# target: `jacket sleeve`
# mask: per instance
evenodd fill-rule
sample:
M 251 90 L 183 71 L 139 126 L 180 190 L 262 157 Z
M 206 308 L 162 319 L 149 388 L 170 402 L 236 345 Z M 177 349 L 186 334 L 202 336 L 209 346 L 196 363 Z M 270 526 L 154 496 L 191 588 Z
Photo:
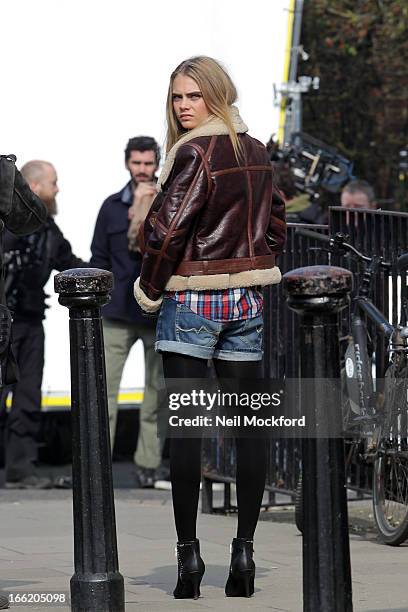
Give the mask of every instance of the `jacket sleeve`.
M 284 196 L 277 187 L 273 186 L 272 195 L 271 215 L 268 230 L 266 236 L 267 243 L 272 253 L 279 255 L 283 250 L 286 240 L 286 224 L 285 203 Z
M 211 183 L 200 150 L 187 143 L 181 146 L 177 152 L 172 172 L 165 186 L 163 195 L 159 194 L 161 204 L 159 209 L 155 200 L 144 226 L 145 235 L 144 254 L 139 285 L 142 290 L 150 300 L 159 300 L 168 281 L 183 256 L 185 245 L 189 232 L 209 194 Z
M 110 271 L 112 267 L 109 249 L 107 228 L 106 209 L 104 205 L 102 205 L 97 218 L 93 237 L 91 245 L 91 256 L 90 265 L 93 267 Z
M 164 198 L 164 194 L 162 190 L 157 195 L 153 201 L 149 211 L 144 222 L 142 223 L 138 233 L 138 243 L 141 254 L 144 255 L 146 251 L 146 245 L 153 230 L 153 228 L 158 212 L 159 211 Z
M 55 270 L 62 271 L 73 268 L 88 267 L 88 263 L 74 255 L 70 244 L 68 240 L 67 241 L 58 227 L 54 222 L 53 233 L 53 238 L 55 246 L 51 264 Z

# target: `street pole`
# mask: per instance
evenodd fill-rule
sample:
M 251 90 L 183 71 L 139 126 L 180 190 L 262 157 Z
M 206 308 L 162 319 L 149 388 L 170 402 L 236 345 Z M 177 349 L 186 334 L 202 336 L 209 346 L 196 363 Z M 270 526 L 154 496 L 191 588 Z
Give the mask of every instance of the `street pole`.
M 100 307 L 109 301 L 113 283 L 113 273 L 96 269 L 75 269 L 59 273 L 54 280 L 55 290 L 59 295 L 59 303 L 69 308 L 70 324 L 72 446 L 74 541 L 74 556 L 75 572 L 71 579 L 71 608 L 73 612 L 124 612 L 124 580 L 119 572 L 117 546 L 110 442 L 108 420 L 104 350 Z
M 290 92 L 291 94 L 291 103 L 287 107 L 287 120 L 285 121 L 284 138 L 284 144 L 290 143 L 292 134 L 302 131 L 302 102 L 301 97 L 303 90 L 298 86 L 297 81 L 300 47 L 301 32 L 304 0 L 295 0 L 295 5 L 292 40 L 291 55 L 289 70 L 288 82 L 291 86 Z
M 341 405 L 338 392 L 327 383 L 340 380 L 338 313 L 347 305 L 352 287 L 352 275 L 348 270 L 331 266 L 311 266 L 290 271 L 283 276 L 284 288 L 288 295 L 288 306 L 301 316 L 301 368 L 302 388 L 301 403 L 302 413 L 307 415 L 309 431 L 337 432 L 337 437 L 318 437 L 318 433 L 302 440 L 303 508 L 303 612 L 349 612 L 353 611 L 345 472 L 344 441 L 340 434 L 342 430 Z
M 293 0 L 290 10 L 293 15 L 293 20 L 289 66 L 286 74 L 286 67 L 284 77 L 285 81 L 278 86 L 274 83 L 274 89 L 275 103 L 281 107 L 281 126 L 279 129 L 279 142 L 282 149 L 288 149 L 292 140 L 292 135 L 302 131 L 302 95 L 309 92 L 310 88 L 319 89 L 319 77 L 301 76 L 297 77 L 299 60 L 300 55 L 304 61 L 308 59 L 308 55 L 301 44 L 301 35 L 304 0 Z M 284 113 L 284 124 L 282 127 L 282 113 Z

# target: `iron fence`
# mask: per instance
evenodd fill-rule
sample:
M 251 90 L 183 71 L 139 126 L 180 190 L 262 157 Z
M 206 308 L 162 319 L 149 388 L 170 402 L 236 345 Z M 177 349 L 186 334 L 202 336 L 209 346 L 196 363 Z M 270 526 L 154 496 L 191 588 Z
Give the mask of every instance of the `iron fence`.
M 308 225 L 308 229 L 331 234 L 341 232 L 349 236 L 348 242 L 369 256 L 377 255 L 395 263 L 399 255 L 408 250 L 408 214 L 382 211 L 345 210 L 339 207 L 329 209 L 329 222 L 327 226 Z M 300 370 L 299 329 L 299 318 L 288 309 L 281 285 L 268 287 L 264 293 L 265 301 L 264 324 L 264 375 L 269 378 L 298 378 Z M 203 512 L 236 510 L 231 501 L 231 485 L 235 480 L 235 451 L 233 439 L 218 438 L 204 440 L 203 455 L 203 485 L 202 508 Z M 266 489 L 268 493 L 266 505 L 278 505 L 277 493 L 285 494 L 287 503 L 293 501 L 301 464 L 300 439 L 273 439 L 269 444 Z M 311 265 L 328 264 L 339 265 L 355 272 L 355 281 L 359 283 L 360 271 L 359 265 L 346 256 L 333 256 L 324 251 L 315 240 L 297 235 L 295 230 L 305 225 L 289 224 L 286 248 L 279 262 L 282 273 L 292 269 Z M 399 291 L 399 278 L 394 264 L 391 271 L 379 272 L 374 289 L 373 302 L 395 325 L 398 321 Z M 348 464 L 347 485 L 361 496 L 371 491 L 371 467 L 354 460 Z M 387 359 L 385 340 L 368 320 L 368 326 L 371 342 L 371 350 L 375 355 L 376 375 L 379 379 L 383 377 Z M 223 505 L 216 509 L 213 504 L 212 485 L 214 481 L 225 483 Z M 347 341 L 350 318 L 350 308 L 341 314 L 339 343 Z M 288 396 L 285 403 L 285 410 L 297 411 L 297 398 Z M 346 455 L 350 446 L 346 439 Z M 407 282 L 404 275 L 402 282 Z

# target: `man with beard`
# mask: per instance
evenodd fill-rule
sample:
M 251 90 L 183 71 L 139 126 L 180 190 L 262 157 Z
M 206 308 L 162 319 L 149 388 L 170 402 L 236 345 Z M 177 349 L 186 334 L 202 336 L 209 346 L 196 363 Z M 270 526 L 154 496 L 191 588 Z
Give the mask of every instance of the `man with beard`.
M 53 218 L 57 214 L 56 196 L 58 192 L 57 175 L 52 163 L 36 160 L 26 163 L 20 171 L 33 192 L 44 202 L 49 213 L 45 225 L 35 233 L 20 238 L 6 231 L 4 237 L 4 258 L 6 274 L 5 286 L 8 306 L 13 314 L 13 349 L 20 372 L 20 379 L 12 388 L 12 405 L 6 421 L 5 436 L 5 458 L 6 488 L 50 488 L 53 483 L 49 478 L 41 477 L 36 473 L 35 465 L 38 459 L 38 445 L 37 440 L 40 426 L 41 390 L 44 360 L 44 333 L 42 321 L 45 317 L 46 299 L 44 288 L 53 270 L 61 271 L 77 267 L 82 267 L 87 264 L 73 254 L 70 244 L 64 237 Z
M 161 360 L 154 350 L 155 336 L 155 321 L 145 318 L 133 295 L 133 284 L 140 273 L 142 258 L 138 244 L 138 231 L 156 195 L 156 173 L 160 159 L 160 148 L 152 137 L 141 136 L 130 139 L 125 150 L 125 166 L 130 174 L 130 181 L 118 192 L 108 197 L 102 205 L 97 219 L 91 247 L 91 266 L 113 271 L 115 284 L 110 303 L 102 308 L 111 443 L 114 447 L 117 413 L 117 396 L 124 366 L 132 346 L 141 338 L 145 353 L 145 376 L 144 399 L 139 414 L 139 432 L 135 459 L 137 483 L 139 487 L 153 487 L 161 461 L 162 438 L 157 435 L 163 413 L 160 409 L 159 395 L 163 385 Z

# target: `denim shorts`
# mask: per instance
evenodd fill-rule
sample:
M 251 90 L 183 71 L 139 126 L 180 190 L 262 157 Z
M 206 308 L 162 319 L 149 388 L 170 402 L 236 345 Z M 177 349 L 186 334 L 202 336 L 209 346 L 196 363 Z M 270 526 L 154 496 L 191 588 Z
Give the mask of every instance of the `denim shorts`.
M 208 360 L 213 358 L 231 361 L 258 361 L 262 359 L 263 318 L 261 314 L 253 318 L 237 321 L 218 322 L 199 316 L 183 304 L 177 302 L 171 298 L 164 298 L 157 324 L 155 350 L 159 352 L 163 351 L 183 354 Z

